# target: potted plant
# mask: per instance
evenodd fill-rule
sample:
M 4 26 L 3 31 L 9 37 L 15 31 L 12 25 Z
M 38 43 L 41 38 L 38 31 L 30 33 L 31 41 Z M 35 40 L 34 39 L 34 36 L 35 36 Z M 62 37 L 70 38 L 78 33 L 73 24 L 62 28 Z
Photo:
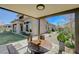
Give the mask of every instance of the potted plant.
M 66 41 L 65 44 L 68 48 L 74 49 L 75 47 L 74 43 L 69 41 Z
M 71 41 L 66 41 L 65 43 L 66 49 L 65 47 L 66 51 L 67 52 L 74 53 L 75 44 Z
M 63 31 L 61 32 L 60 32 L 58 36 L 57 37 L 57 38 L 59 42 L 59 53 L 62 53 L 62 51 L 65 51 L 65 42 L 69 40 L 69 38 L 66 34 L 65 36 L 65 32 Z

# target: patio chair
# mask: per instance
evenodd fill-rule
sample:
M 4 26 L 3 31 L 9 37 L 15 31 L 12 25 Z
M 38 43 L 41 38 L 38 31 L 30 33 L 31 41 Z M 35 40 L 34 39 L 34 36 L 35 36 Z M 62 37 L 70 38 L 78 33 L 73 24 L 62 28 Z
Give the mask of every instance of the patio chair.
M 12 44 L 8 45 L 7 44 L 7 48 L 9 52 L 9 54 L 18 54 L 18 52 Z

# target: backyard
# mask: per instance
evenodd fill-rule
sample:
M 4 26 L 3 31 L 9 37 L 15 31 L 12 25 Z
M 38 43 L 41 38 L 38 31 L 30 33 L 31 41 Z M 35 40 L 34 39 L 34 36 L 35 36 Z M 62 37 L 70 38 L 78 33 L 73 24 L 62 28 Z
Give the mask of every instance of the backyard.
M 22 40 L 26 39 L 26 37 L 16 34 L 9 32 L 2 32 L 4 33 L 0 33 L 0 45 L 10 43 Z

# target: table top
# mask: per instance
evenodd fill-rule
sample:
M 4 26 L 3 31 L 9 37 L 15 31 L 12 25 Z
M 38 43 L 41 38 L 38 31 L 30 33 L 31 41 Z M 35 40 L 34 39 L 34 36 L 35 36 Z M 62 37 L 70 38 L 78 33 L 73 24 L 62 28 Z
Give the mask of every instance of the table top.
M 49 50 L 52 48 L 52 44 L 47 40 L 39 40 L 41 41 L 37 40 L 33 40 L 32 43 L 35 43 L 33 44 L 38 45 L 39 42 L 41 44 L 39 46 L 43 47 Z
M 52 48 L 52 44 L 48 40 L 42 40 L 40 39 L 40 40 L 33 40 L 31 42 L 32 43 L 30 47 L 32 50 L 37 50 L 37 48 L 39 46 L 40 48 L 39 47 L 40 51 L 44 51 L 44 52 L 50 50 Z M 40 44 L 39 43 L 40 43 Z M 39 44 L 39 45 L 38 45 Z

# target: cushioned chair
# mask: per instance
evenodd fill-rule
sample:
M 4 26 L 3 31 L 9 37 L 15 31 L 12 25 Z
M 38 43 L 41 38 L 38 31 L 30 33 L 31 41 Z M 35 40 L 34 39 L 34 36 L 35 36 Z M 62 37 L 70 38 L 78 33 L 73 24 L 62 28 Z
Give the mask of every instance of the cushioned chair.
M 7 46 L 9 53 L 10 54 L 18 54 L 18 52 L 12 44 L 8 45 Z

